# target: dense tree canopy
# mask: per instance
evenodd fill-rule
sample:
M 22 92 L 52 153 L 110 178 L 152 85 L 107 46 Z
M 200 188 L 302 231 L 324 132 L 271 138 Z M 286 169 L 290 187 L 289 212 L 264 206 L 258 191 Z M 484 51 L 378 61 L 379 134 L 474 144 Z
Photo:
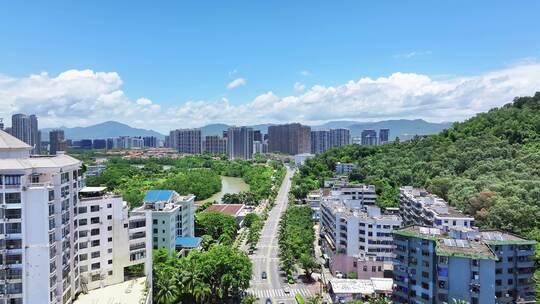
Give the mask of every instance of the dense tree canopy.
M 249 287 L 252 270 L 252 264 L 246 254 L 229 246 L 219 245 L 214 245 L 207 251 L 191 251 L 187 257 L 179 259 L 171 255 L 164 249 L 154 251 L 154 303 L 158 304 L 181 303 L 227 303 L 232 300 L 239 302 L 242 292 Z
M 196 226 L 196 233 L 198 236 L 209 235 L 214 241 L 223 243 L 224 244 L 231 244 L 236 236 L 238 229 L 238 225 L 235 218 L 230 215 L 214 211 L 207 211 L 205 212 L 201 212 L 197 214 L 196 219 L 195 228 Z
M 285 169 L 281 163 L 274 161 L 262 162 L 260 156 L 258 162 L 238 160 L 230 161 L 226 159 L 216 158 L 206 155 L 197 155 L 178 158 L 140 159 L 125 160 L 120 158 L 111 158 L 107 163 L 107 168 L 100 177 L 88 177 L 87 182 L 88 186 L 106 186 L 111 190 L 122 194 L 125 200 L 129 202 L 132 207 L 140 206 L 147 190 L 156 189 L 172 189 L 183 195 L 188 194 L 195 194 L 197 200 L 203 200 L 221 190 L 221 184 L 220 175 L 242 178 L 250 187 L 250 191 L 228 197 L 249 205 L 255 205 L 262 199 L 268 198 L 272 194 L 273 176 L 277 180 L 284 175 Z

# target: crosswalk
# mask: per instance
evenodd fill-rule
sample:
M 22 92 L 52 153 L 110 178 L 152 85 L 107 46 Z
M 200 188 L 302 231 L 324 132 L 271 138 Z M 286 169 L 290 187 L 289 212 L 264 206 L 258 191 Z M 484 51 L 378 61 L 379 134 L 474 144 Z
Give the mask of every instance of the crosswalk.
M 307 298 L 312 296 L 311 292 L 306 288 L 291 288 L 289 294 L 286 294 L 283 289 L 260 289 L 254 290 L 248 289 L 248 293 L 250 293 L 254 295 L 258 298 L 264 299 L 267 298 L 275 299 L 276 298 L 282 298 L 293 297 L 298 293 L 302 295 L 303 297 Z

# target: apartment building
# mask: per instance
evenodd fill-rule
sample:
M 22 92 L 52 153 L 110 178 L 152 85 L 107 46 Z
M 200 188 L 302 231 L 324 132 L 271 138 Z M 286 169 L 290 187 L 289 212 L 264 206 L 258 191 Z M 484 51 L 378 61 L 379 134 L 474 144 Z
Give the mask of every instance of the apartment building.
M 36 115 L 15 114 L 12 117 L 12 123 L 11 134 L 15 137 L 31 146 L 32 147 L 31 154 L 40 154 L 41 150 L 41 135 L 38 128 L 38 120 Z
M 179 153 L 190 154 L 200 154 L 202 151 L 202 132 L 200 128 L 194 128 L 190 129 L 178 129 L 171 131 L 169 137 L 171 148 L 176 149 Z
M 48 304 L 61 303 L 71 303 L 77 294 L 86 290 L 110 284 L 120 279 L 121 272 L 114 269 L 115 261 L 111 270 L 109 261 L 115 260 L 115 251 L 117 247 L 115 230 L 124 226 L 116 224 L 114 220 L 120 207 L 121 198 L 100 199 L 94 198 L 90 200 L 78 197 L 84 186 L 84 177 L 81 170 L 82 162 L 69 156 L 59 153 L 54 156 L 30 157 L 30 146 L 0 130 L 0 281 L 0 303 L 44 303 Z M 79 207 L 86 207 L 86 212 L 79 213 Z M 147 269 L 151 269 L 151 250 Z M 112 234 L 107 231 L 112 220 Z
M 175 251 L 176 241 L 177 237 L 194 237 L 194 218 L 195 208 L 194 203 L 195 199 L 195 195 L 181 196 L 176 192 L 172 190 L 149 190 L 143 200 L 143 206 L 137 208 L 132 211 L 132 215 L 141 215 L 150 212 L 152 221 L 151 227 L 153 248 L 159 248 L 164 247 L 171 251 Z
M 336 199 L 343 203 L 347 208 L 361 208 L 365 206 L 374 206 L 377 198 L 375 186 L 371 185 L 355 184 L 351 184 L 347 182 L 344 184 L 334 184 L 330 191 L 330 196 L 334 199 Z
M 350 257 L 369 256 L 374 256 L 379 261 L 393 261 L 393 250 L 392 231 L 401 227 L 401 220 L 399 216 L 383 214 L 379 208 L 374 206 L 366 206 L 359 208 L 351 208 L 346 206 L 343 202 L 338 199 L 325 199 L 321 204 L 321 233 L 324 237 L 327 251 L 344 254 Z
M 335 172 L 338 174 L 348 174 L 352 172 L 357 168 L 356 164 L 350 163 L 345 163 L 337 162 L 335 166 Z
M 225 132 L 224 130 L 224 135 L 227 139 L 227 152 L 229 159 L 233 160 L 238 159 L 248 160 L 252 159 L 254 150 L 254 133 L 253 128 L 247 127 L 231 127 Z
M 340 147 L 345 145 L 349 145 L 351 141 L 350 132 L 348 129 L 340 128 L 336 128 L 338 129 L 330 129 L 329 131 L 329 135 L 330 147 Z
M 394 262 L 394 301 L 400 303 L 441 303 L 456 300 L 464 300 L 471 304 L 498 303 L 536 303 L 532 278 L 534 270 L 534 241 L 529 241 L 516 236 L 498 231 L 479 232 L 474 230 L 461 228 L 464 232 L 455 233 L 436 228 L 417 226 L 410 226 L 394 231 L 394 238 L 396 258 Z
M 445 201 L 435 195 L 430 193 L 423 189 L 419 189 L 408 186 L 400 187 L 400 214 L 403 219 L 404 225 L 422 225 L 440 228 L 447 231 L 453 228 L 457 228 L 461 227 L 470 228 L 474 226 L 474 218 L 465 214 L 450 205 Z
M 223 155 L 227 153 L 227 139 L 221 137 L 217 135 L 213 135 L 211 136 L 205 136 L 205 138 L 203 142 L 203 152 L 216 155 Z
M 390 129 L 380 129 L 379 132 L 379 143 L 380 145 L 385 144 L 389 142 L 389 139 Z
M 271 153 L 277 152 L 292 155 L 307 153 L 311 152 L 311 129 L 309 126 L 305 126 L 298 123 L 291 123 L 293 124 L 274 125 L 268 127 L 268 148 Z
M 366 129 L 368 130 L 363 130 L 361 133 L 361 144 L 364 145 L 377 145 L 377 133 L 376 131 L 371 129 Z
M 59 155 L 51 157 L 30 157 L 30 146 L 0 130 L 0 203 L 0 234 L 2 238 L 1 265 L 0 275 L 4 279 L 0 292 L 0 303 L 68 303 L 79 289 L 79 277 L 76 268 L 73 207 L 77 204 L 77 191 L 84 183 L 81 170 L 81 162 L 66 155 Z
M 67 143 L 65 139 L 64 132 L 63 130 L 51 130 L 49 133 L 49 154 L 51 155 L 55 155 L 60 151 L 66 151 L 67 147 Z
M 129 217 L 128 213 L 129 207 L 120 195 L 108 193 L 105 187 L 86 187 L 79 190 L 79 200 L 76 218 L 76 236 L 78 247 L 78 264 L 81 280 L 81 290 L 85 291 L 123 282 L 124 278 L 124 269 L 130 266 L 147 262 L 146 256 L 151 256 L 151 241 L 146 233 L 146 215 Z
M 323 153 L 329 149 L 330 147 L 330 133 L 326 130 L 320 130 L 316 131 L 311 131 L 311 153 L 314 154 L 318 154 Z

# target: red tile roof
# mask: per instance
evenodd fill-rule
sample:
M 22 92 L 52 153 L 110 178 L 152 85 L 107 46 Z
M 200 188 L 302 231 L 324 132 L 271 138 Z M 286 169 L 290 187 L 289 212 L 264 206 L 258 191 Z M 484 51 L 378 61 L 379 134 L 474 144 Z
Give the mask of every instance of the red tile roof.
M 234 216 L 238 216 L 240 212 L 244 207 L 244 205 L 242 204 L 214 204 L 210 206 L 204 211 L 214 211 L 223 213 L 228 214 Z

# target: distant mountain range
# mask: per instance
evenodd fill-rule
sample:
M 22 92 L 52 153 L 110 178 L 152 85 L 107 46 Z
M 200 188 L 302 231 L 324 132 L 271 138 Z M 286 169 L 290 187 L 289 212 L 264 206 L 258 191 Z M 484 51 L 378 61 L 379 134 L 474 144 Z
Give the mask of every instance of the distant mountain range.
M 388 120 L 376 122 L 341 121 L 331 121 L 321 125 L 311 126 L 312 130 L 322 130 L 340 128 L 345 128 L 350 130 L 352 136 L 360 136 L 362 131 L 366 129 L 374 129 L 378 131 L 379 129 L 386 128 L 390 129 L 390 138 L 393 139 L 397 137 L 403 140 L 409 139 L 416 135 L 426 135 L 439 133 L 439 132 L 452 126 L 453 123 L 431 123 L 421 119 L 410 120 L 404 119 L 397 120 Z M 221 135 L 229 126 L 225 124 L 211 124 L 206 126 L 202 127 L 203 136 L 208 135 Z M 256 130 L 261 130 L 262 133 L 267 133 L 268 127 L 273 124 L 261 124 L 259 125 L 251 126 Z
M 363 129 L 373 129 L 378 130 L 382 128 L 386 128 L 390 129 L 390 138 L 398 137 L 403 140 L 409 139 L 415 135 L 422 135 L 435 134 L 443 130 L 452 126 L 452 123 L 431 123 L 421 119 L 409 120 L 403 118 L 398 120 L 388 120 L 376 122 L 342 121 L 331 121 L 321 125 L 311 126 L 313 130 L 321 130 L 333 128 L 346 128 L 350 130 L 352 136 L 360 136 Z M 66 138 L 74 140 L 117 137 L 120 136 L 154 136 L 160 139 L 164 139 L 165 135 L 155 131 L 146 129 L 134 128 L 128 125 L 114 121 L 109 121 L 86 127 L 80 127 L 68 128 L 64 127 L 56 128 L 64 130 Z M 203 136 L 210 135 L 221 135 L 230 125 L 217 123 L 207 125 L 201 128 Z M 263 133 L 267 133 L 268 127 L 273 124 L 260 124 L 251 126 L 256 130 L 260 130 Z M 52 128 L 42 129 L 42 137 L 44 141 L 48 141 L 48 133 Z
M 152 130 L 140 129 L 131 127 L 128 125 L 114 121 L 108 121 L 101 123 L 85 127 L 77 127 L 69 128 L 65 127 L 41 129 L 43 141 L 48 141 L 50 135 L 48 135 L 51 130 L 58 129 L 64 130 L 64 134 L 67 139 L 77 140 L 84 139 L 101 139 L 122 136 L 154 136 L 163 140 L 164 135 Z

